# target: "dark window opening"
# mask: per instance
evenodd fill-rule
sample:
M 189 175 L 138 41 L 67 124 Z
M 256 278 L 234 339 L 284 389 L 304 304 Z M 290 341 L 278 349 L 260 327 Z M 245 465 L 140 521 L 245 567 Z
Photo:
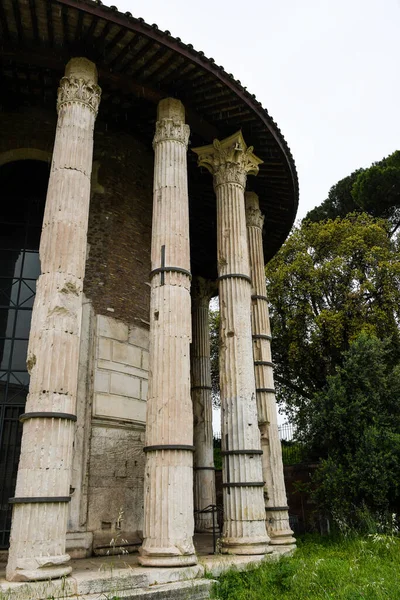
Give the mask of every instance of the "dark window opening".
M 22 428 L 19 417 L 24 411 L 29 382 L 26 361 L 32 310 L 36 289 L 36 281 L 40 273 L 39 245 L 49 173 L 49 164 L 40 161 L 30 160 L 23 160 L 0 166 L 1 211 L 0 216 L 0 548 L 8 548 L 11 520 L 11 507 L 7 502 L 14 494 L 21 442 Z

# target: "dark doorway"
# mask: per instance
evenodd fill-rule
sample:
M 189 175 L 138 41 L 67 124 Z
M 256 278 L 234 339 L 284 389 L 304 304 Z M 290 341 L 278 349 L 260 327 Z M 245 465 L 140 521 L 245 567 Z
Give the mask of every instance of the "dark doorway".
M 22 429 L 19 419 L 24 410 L 29 383 L 29 376 L 26 366 L 26 360 L 32 310 L 36 289 L 36 281 L 40 273 L 39 245 L 49 173 L 49 165 L 44 162 L 32 160 L 22 160 L 3 165 L 0 169 L 0 188 L 1 200 L 0 223 L 0 548 L 8 548 L 11 520 L 11 507 L 7 500 L 14 495 L 20 450 Z

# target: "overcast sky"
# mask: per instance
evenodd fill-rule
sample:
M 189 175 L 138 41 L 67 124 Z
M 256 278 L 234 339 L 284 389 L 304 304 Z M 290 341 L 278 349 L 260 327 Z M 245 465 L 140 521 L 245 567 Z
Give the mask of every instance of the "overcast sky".
M 278 124 L 292 151 L 298 171 L 300 186 L 300 204 L 298 217 L 303 217 L 309 209 L 323 201 L 332 185 L 358 167 L 365 167 L 400 148 L 400 0 L 253 0 L 249 2 L 234 0 L 136 0 L 106 0 L 105 4 L 116 4 L 121 12 L 129 11 L 136 17 L 142 17 L 150 24 L 154 23 L 213 58 L 253 93 Z

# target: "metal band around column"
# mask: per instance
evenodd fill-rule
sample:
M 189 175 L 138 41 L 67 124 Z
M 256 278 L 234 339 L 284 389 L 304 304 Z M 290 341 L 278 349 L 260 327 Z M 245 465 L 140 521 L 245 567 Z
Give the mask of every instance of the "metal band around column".
M 256 388 L 256 393 L 263 393 L 261 392 L 270 393 L 274 393 L 275 395 L 276 391 L 275 388 Z
M 275 366 L 274 363 L 273 363 L 269 361 L 254 361 L 254 365 L 257 366 L 266 366 L 273 367 Z
M 229 483 L 224 483 L 223 482 L 222 487 L 228 487 L 226 488 L 235 487 L 264 487 L 265 483 L 263 482 L 231 482 Z
M 9 501 L 10 504 L 18 504 L 39 503 L 66 503 L 71 501 L 71 496 L 62 496 L 60 497 L 18 497 L 10 498 Z
M 225 279 L 238 278 L 243 279 L 251 283 L 251 278 L 247 275 L 238 273 L 235 273 L 231 274 L 225 274 L 218 277 L 219 282 L 220 281 Z
M 282 507 L 265 507 L 266 509 L 266 511 L 285 511 L 289 509 L 289 506 L 284 506 Z
M 252 454 L 262 455 L 263 451 L 260 449 L 253 449 L 255 450 L 249 449 L 239 449 L 237 450 L 231 450 L 221 451 L 221 456 L 236 455 L 254 455 Z
M 267 296 L 255 294 L 256 295 L 252 295 L 251 298 L 253 300 L 263 300 L 268 302 L 268 300 Z
M 215 467 L 210 467 L 204 466 L 206 467 L 193 467 L 193 470 L 210 470 L 215 471 Z
M 153 445 L 151 446 L 145 446 L 143 449 L 144 452 L 150 452 L 160 450 L 184 450 L 194 452 L 195 448 L 194 446 L 186 445 Z
M 73 414 L 66 413 L 50 412 L 31 412 L 27 413 L 23 413 L 19 418 L 19 422 L 23 422 L 30 419 L 37 418 L 57 418 L 66 420 L 70 420 L 76 422 L 77 420 L 77 416 Z
M 252 337 L 254 339 L 264 339 L 270 341 L 272 340 L 272 336 L 271 335 L 263 334 L 253 334 Z
M 150 278 L 159 273 L 170 272 L 175 272 L 183 274 L 187 276 L 188 276 L 191 280 L 192 276 L 191 272 L 185 269 L 178 267 L 172 267 L 166 266 L 168 267 L 161 267 L 154 269 L 150 272 Z

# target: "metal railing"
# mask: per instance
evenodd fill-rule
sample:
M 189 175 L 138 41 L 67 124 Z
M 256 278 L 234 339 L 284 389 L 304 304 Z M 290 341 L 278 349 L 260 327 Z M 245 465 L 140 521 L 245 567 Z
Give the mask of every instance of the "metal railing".
M 295 431 L 293 424 L 289 423 L 284 423 L 278 426 L 279 436 L 280 440 L 291 441 L 293 440 Z M 214 432 L 213 435 L 214 440 L 221 440 L 221 433 L 220 431 L 218 432 Z
M 295 436 L 296 430 L 292 423 L 284 423 L 278 427 L 279 437 L 281 441 L 283 465 L 292 465 L 301 463 L 303 458 L 303 446 L 295 440 Z
M 278 426 L 279 436 L 280 440 L 288 441 L 292 441 L 294 439 L 294 435 L 295 431 L 292 423 L 284 423 Z
M 194 511 L 194 515 L 199 514 L 212 513 L 212 520 L 213 526 L 212 524 L 213 546 L 213 554 L 217 554 L 217 538 L 219 537 L 220 529 L 220 525 L 219 523 L 222 519 L 223 510 L 221 506 L 213 504 L 209 504 L 206 508 L 199 510 Z
M 295 440 L 295 436 L 296 430 L 292 423 L 284 423 L 278 426 L 279 438 L 281 442 L 282 454 L 282 460 L 285 465 L 293 465 L 302 462 L 303 454 L 303 446 Z M 221 447 L 221 432 L 214 432 L 213 436 L 214 440 L 214 449 Z

